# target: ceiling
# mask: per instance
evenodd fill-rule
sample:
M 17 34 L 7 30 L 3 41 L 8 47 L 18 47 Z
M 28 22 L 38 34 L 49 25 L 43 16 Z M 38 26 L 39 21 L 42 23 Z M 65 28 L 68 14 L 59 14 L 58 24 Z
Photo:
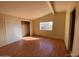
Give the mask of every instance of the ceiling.
M 34 19 L 39 17 L 42 16 L 43 16 L 47 14 L 52 12 L 50 11 L 48 6 L 46 2 L 0 2 L 0 13 L 5 13 L 11 15 L 17 16 L 28 19 Z
M 56 12 L 61 12 L 72 11 L 75 6 L 75 2 L 71 1 L 57 1 L 55 2 L 54 3 L 54 8 Z
M 2 13 L 10 15 L 19 17 L 29 19 L 31 20 L 37 18 L 41 17 L 50 13 L 51 13 L 51 11 L 47 2 L 45 1 L 37 1 L 39 2 L 35 1 L 31 1 L 21 2 L 23 1 L 19 2 L 10 2 L 6 1 L 8 2 L 0 2 L 0 13 Z M 50 2 L 54 4 L 55 5 L 52 5 L 54 8 L 53 12 L 55 9 L 55 12 L 65 12 L 69 9 L 70 9 L 71 6 L 72 8 L 73 2 Z

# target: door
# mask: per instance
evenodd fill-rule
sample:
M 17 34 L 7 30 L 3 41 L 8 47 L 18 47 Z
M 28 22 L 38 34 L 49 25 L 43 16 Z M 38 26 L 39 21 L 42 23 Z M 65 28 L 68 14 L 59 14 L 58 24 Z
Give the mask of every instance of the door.
M 21 21 L 22 27 L 22 35 L 23 37 L 31 35 L 30 34 L 30 22 L 25 21 Z
M 15 42 L 21 39 L 22 38 L 21 33 L 21 24 L 19 20 L 19 19 L 11 17 L 5 17 L 5 21 L 6 31 L 6 36 L 7 42 L 8 44 L 14 42 Z
M 70 34 L 69 39 L 70 39 L 69 44 L 69 50 L 72 51 L 73 45 L 74 34 L 75 22 L 75 9 L 71 12 L 70 23 L 70 32 L 69 30 Z

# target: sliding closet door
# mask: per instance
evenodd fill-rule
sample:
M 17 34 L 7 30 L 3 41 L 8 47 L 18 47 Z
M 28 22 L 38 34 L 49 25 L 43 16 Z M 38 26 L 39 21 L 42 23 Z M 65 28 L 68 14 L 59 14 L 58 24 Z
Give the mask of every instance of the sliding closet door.
M 5 27 L 4 20 L 2 15 L 0 15 L 0 47 L 4 46 L 5 44 L 6 46 L 5 34 Z
M 9 17 L 8 18 L 6 15 L 5 20 L 6 31 L 7 43 L 11 43 L 21 39 L 22 35 L 21 37 L 21 23 L 17 18 Z

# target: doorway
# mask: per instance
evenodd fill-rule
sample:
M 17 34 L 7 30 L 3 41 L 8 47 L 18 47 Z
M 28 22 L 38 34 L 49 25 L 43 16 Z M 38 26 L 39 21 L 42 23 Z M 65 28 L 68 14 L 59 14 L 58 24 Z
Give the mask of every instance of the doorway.
M 22 37 L 30 36 L 30 22 L 25 21 L 21 21 L 22 29 Z
M 75 9 L 71 12 L 70 19 L 70 28 L 69 33 L 70 37 L 69 35 L 70 42 L 69 40 L 69 50 L 72 51 L 74 38 L 74 34 L 75 22 Z

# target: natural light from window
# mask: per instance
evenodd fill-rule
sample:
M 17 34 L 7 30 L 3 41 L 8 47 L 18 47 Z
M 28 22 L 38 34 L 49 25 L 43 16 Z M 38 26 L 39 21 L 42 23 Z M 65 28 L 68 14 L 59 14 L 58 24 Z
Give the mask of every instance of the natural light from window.
M 49 22 L 40 22 L 40 30 L 52 31 L 53 27 L 53 22 L 51 21 L 47 21 Z

